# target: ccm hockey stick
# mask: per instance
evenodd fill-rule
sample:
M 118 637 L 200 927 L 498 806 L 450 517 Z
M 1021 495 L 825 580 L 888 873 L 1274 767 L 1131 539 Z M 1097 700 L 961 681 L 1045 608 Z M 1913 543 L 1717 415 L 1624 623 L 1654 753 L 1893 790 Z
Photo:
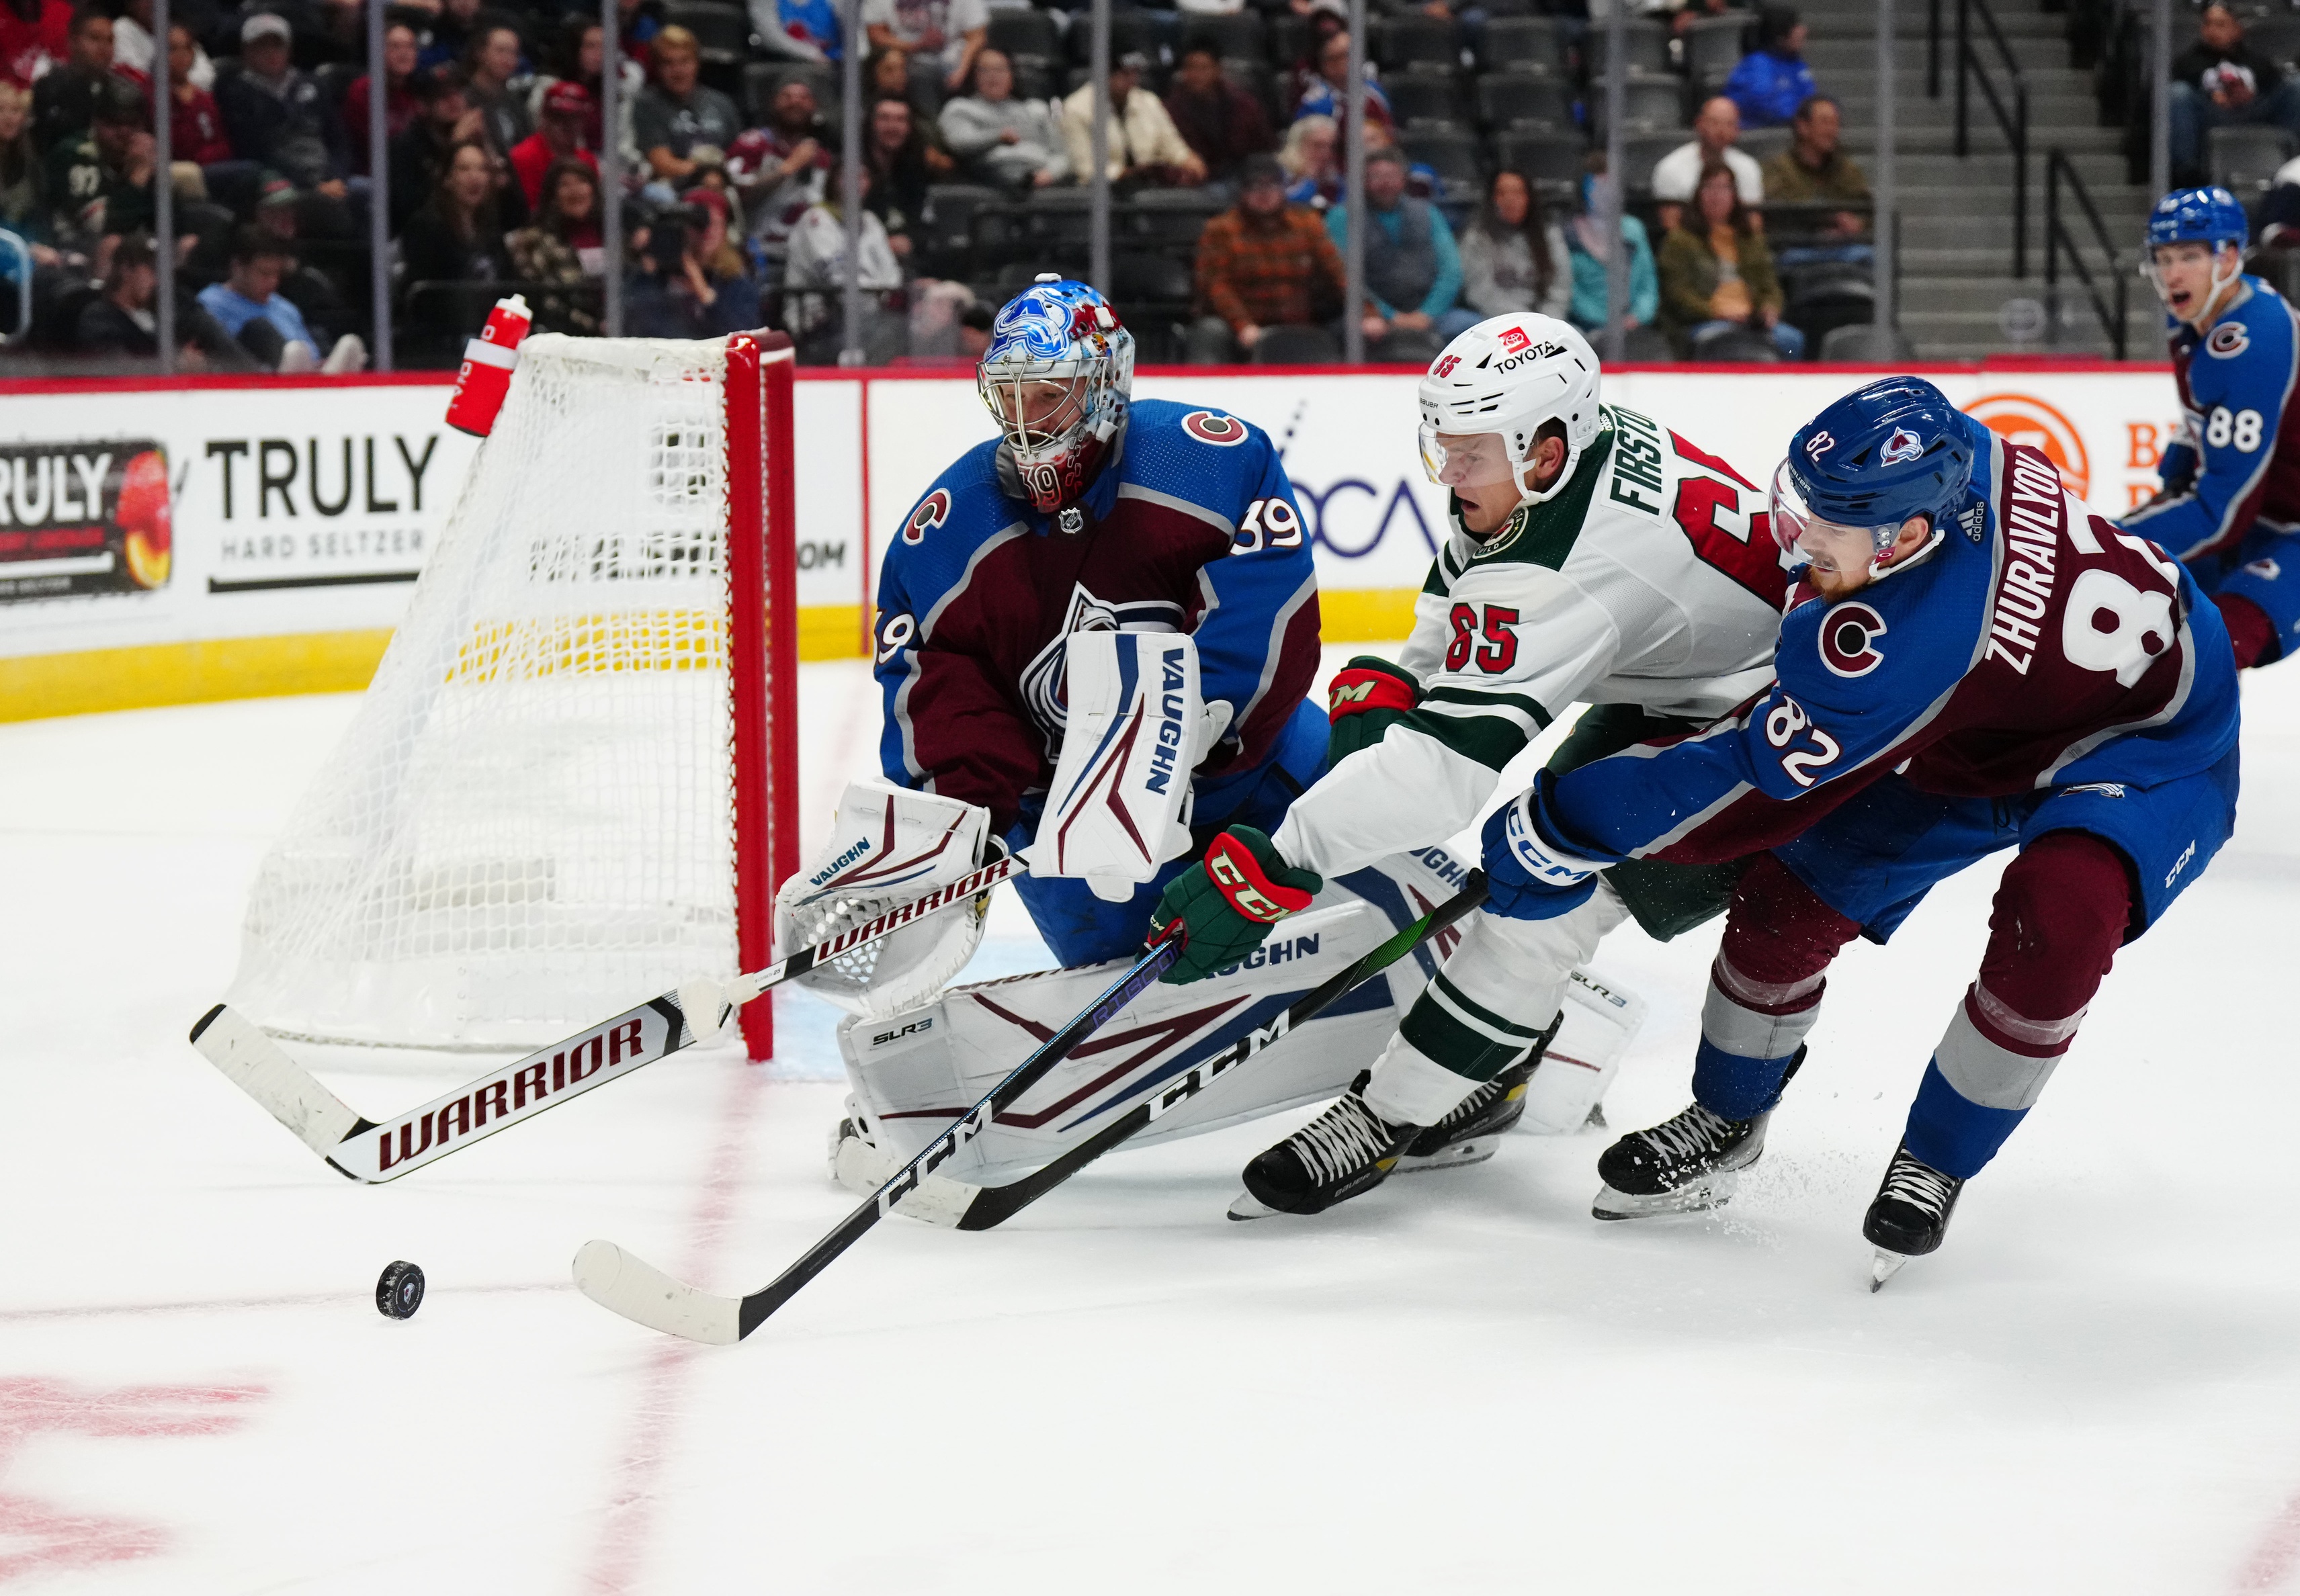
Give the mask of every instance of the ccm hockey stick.
M 1472 869 L 1462 890 L 1318 986 L 1306 993 L 1271 1020 L 1165 1084 L 1097 1134 L 1030 1175 L 1004 1185 L 978 1188 L 954 1226 L 959 1230 L 978 1231 L 992 1228 L 1076 1175 L 1081 1168 L 1144 1130 L 1221 1076 L 1243 1065 L 1353 989 L 1476 909 L 1488 896 L 1484 872 Z
M 728 982 L 692 977 L 679 987 L 508 1065 L 390 1121 L 376 1122 L 346 1106 L 251 1021 L 222 1003 L 212 1008 L 192 1029 L 189 1039 L 199 1052 L 340 1174 L 366 1185 L 392 1180 L 591 1089 L 716 1035 L 744 1003 L 822 963 L 1021 875 L 1029 867 L 1011 854 L 862 924 Z
M 1158 942 L 1099 995 L 807 1251 L 767 1285 L 741 1298 L 717 1295 L 677 1281 L 612 1243 L 596 1239 L 585 1243 L 573 1260 L 574 1283 L 591 1300 L 639 1324 L 699 1342 L 725 1345 L 745 1339 L 799 1290 L 863 1235 L 909 1192 L 1070 1053 L 1160 978 L 1182 951 L 1179 935 L 1171 935 Z

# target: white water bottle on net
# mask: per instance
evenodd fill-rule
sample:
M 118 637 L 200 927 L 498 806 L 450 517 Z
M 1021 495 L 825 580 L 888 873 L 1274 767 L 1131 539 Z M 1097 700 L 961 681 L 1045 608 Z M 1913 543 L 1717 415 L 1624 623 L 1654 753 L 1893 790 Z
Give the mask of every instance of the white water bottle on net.
M 771 958 L 772 893 L 796 863 L 796 647 L 790 349 L 781 335 L 753 333 L 714 343 L 531 337 L 521 345 L 510 392 L 355 719 L 262 864 L 251 894 L 231 1003 L 273 1033 L 312 1039 L 424 1047 L 540 1046 L 700 973 L 756 969 Z M 743 1015 L 752 1056 L 771 1051 L 771 1008 L 762 998 Z

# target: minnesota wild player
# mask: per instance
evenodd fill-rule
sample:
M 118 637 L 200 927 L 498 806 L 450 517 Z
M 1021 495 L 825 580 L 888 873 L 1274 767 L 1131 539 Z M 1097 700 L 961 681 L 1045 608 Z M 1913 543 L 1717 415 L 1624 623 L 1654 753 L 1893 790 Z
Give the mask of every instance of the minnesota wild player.
M 1332 682 L 1329 771 L 1294 804 L 1273 835 L 1233 826 L 1167 892 L 1154 921 L 1184 920 L 1188 946 L 1169 980 L 1191 980 L 1237 961 L 1323 883 L 1380 857 L 1442 842 L 1472 822 L 1512 758 L 1574 704 L 1591 705 L 1550 762 L 1567 769 L 1638 742 L 1695 732 L 1764 689 L 1788 582 L 1783 555 L 1766 526 L 1765 494 L 1733 467 L 1644 415 L 1599 403 L 1599 362 L 1579 330 L 1538 313 L 1492 318 L 1452 341 L 1420 384 L 1421 448 L 1429 478 L 1450 490 L 1451 533 L 1417 599 L 1415 629 L 1397 661 L 1356 658 Z M 1369 1073 L 1320 1118 L 1250 1162 L 1232 1218 L 1314 1213 L 1370 1189 L 1428 1145 L 1492 1145 L 1521 1111 L 1525 1086 L 1559 1018 L 1570 975 L 1624 919 L 1666 938 L 1722 910 L 1739 865 L 1683 867 L 1632 860 L 1607 871 L 1589 900 L 1563 916 L 1536 922 L 1479 913 Z

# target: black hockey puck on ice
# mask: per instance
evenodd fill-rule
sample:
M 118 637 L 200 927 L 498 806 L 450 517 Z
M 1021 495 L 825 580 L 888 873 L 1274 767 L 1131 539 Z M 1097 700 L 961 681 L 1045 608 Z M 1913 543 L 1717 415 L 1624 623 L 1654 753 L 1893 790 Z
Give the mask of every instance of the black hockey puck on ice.
M 379 1311 L 388 1318 L 401 1319 L 412 1318 L 420 1307 L 424 1296 L 425 1278 L 420 1267 L 405 1259 L 391 1262 L 383 1271 L 377 1283 L 375 1299 Z

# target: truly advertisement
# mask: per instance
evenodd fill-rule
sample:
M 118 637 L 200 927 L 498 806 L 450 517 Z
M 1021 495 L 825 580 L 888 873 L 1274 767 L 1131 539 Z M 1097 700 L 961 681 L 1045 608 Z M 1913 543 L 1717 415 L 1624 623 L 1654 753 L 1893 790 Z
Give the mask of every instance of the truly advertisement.
M 0 603 L 71 594 L 154 590 L 167 586 L 171 571 L 171 511 L 167 455 L 156 443 L 150 439 L 75 440 L 0 445 Z

